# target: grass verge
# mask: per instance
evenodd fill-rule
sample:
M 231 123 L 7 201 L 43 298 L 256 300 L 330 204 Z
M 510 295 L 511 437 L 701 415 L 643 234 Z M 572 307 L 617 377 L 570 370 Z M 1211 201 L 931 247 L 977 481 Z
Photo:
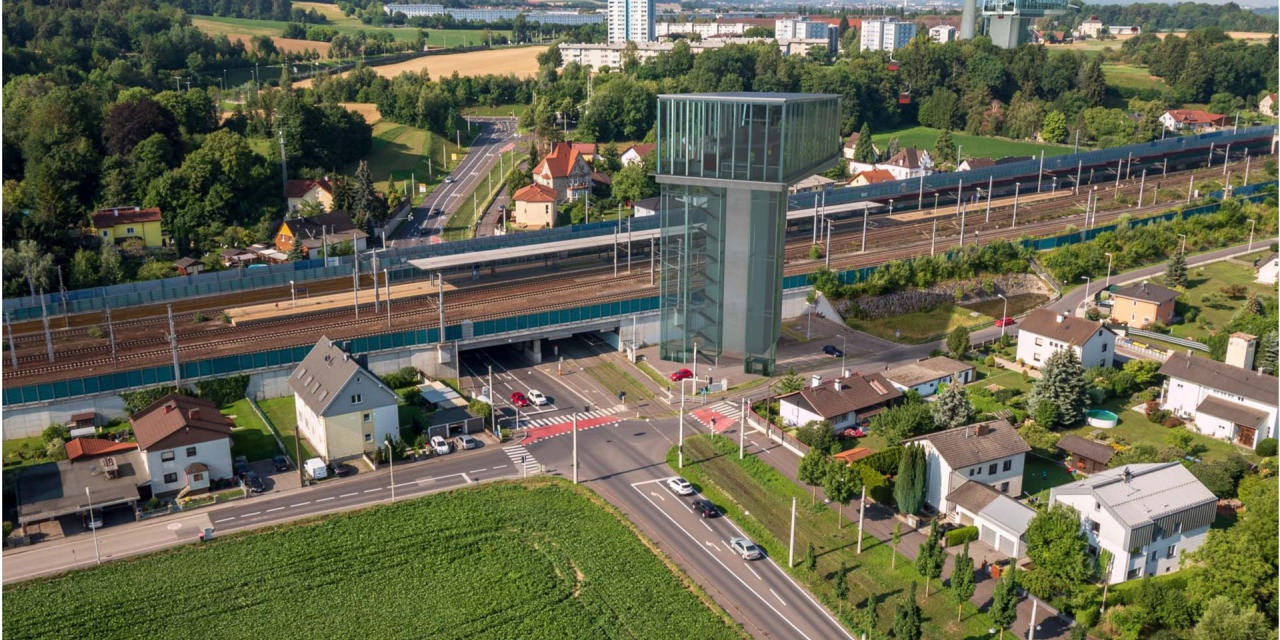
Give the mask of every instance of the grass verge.
M 905 343 L 918 344 L 940 339 L 955 328 L 961 326 L 972 327 L 994 323 L 994 318 L 949 303 L 945 303 L 929 310 L 913 312 L 875 320 L 851 318 L 846 321 L 850 327 L 888 340 Z
M 655 396 L 642 384 L 611 361 L 586 368 L 588 374 L 600 382 L 616 394 L 619 391 L 626 391 L 626 398 L 630 401 L 637 401 L 651 399 Z
M 29 638 L 102 637 L 171 637 L 178 628 L 184 634 L 223 636 L 231 629 L 302 628 L 323 636 L 417 638 L 532 638 L 603 637 L 728 639 L 746 637 L 711 600 L 649 547 L 617 511 L 586 490 L 553 478 L 521 483 L 494 483 L 241 534 L 5 588 L 4 635 Z M 176 591 L 156 580 L 155 575 L 200 575 L 200 579 Z M 154 603 L 160 599 L 172 606 L 163 617 L 155 615 Z M 377 615 L 352 615 L 376 601 Z
M 309 448 L 306 439 L 297 442 L 295 405 L 293 395 L 284 397 L 264 400 L 257 402 L 260 408 L 276 429 L 289 455 L 293 456 L 297 446 L 300 444 L 301 452 L 301 460 L 296 461 L 297 464 L 316 456 Z
M 721 436 L 701 436 L 685 441 L 685 467 L 679 471 L 721 508 L 779 564 L 786 567 L 791 498 L 797 499 L 796 548 L 797 566 L 787 570 L 852 630 L 863 631 L 855 622 L 857 608 L 873 610 L 874 627 L 883 635 L 892 627 L 893 614 L 913 581 L 924 584 L 911 562 L 899 557 L 894 569 L 890 546 L 868 535 L 864 537 L 862 555 L 856 555 L 857 524 L 842 522 L 835 510 L 820 504 L 813 507 L 810 492 L 789 480 L 768 464 L 752 456 L 738 460 L 736 443 Z M 923 612 L 923 639 L 986 638 L 991 621 L 970 603 L 963 605 L 963 620 L 956 621 L 956 600 L 935 581 L 929 598 L 923 598 L 923 587 L 917 597 Z M 834 579 L 844 565 L 850 594 L 843 600 L 836 597 Z M 803 560 L 809 543 L 814 545 L 816 560 L 813 571 L 804 566 Z M 674 447 L 667 455 L 668 465 L 676 467 Z
M 465 240 L 475 236 L 477 216 L 481 216 L 502 188 L 506 176 L 526 158 L 525 154 L 515 151 L 502 153 L 499 160 L 478 184 L 477 188 L 468 195 L 450 217 L 444 231 L 445 241 Z
M 957 132 L 953 132 L 952 136 L 955 143 L 963 147 L 961 151 L 965 158 L 976 157 L 1000 158 L 1008 156 L 1038 156 L 1043 149 L 1046 156 L 1063 155 L 1073 153 L 1073 146 L 1033 143 L 992 137 L 976 136 Z M 919 126 L 899 130 L 873 134 L 873 140 L 878 149 L 884 150 L 890 138 L 897 138 L 901 147 L 914 146 L 932 153 L 941 130 L 928 127 Z
M 223 408 L 221 412 L 235 422 L 236 428 L 232 433 L 232 456 L 244 455 L 251 461 L 269 459 L 281 453 L 275 439 L 268 428 L 251 408 L 247 399 L 242 399 Z

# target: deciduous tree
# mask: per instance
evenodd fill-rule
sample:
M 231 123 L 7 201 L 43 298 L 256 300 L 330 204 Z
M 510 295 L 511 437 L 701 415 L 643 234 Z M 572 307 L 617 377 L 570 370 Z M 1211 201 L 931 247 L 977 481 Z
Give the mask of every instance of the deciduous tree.
M 946 557 L 946 553 L 940 542 L 940 533 L 935 519 L 930 525 L 930 529 L 925 541 L 920 545 L 915 563 L 916 570 L 925 578 L 925 597 L 928 597 L 931 581 L 940 576 Z
M 947 347 L 954 358 L 962 358 L 971 348 L 969 329 L 963 326 L 958 326 L 949 333 L 947 339 Z
M 1007 570 L 996 583 L 991 604 L 988 613 L 992 621 L 1000 630 L 1000 636 L 1002 639 L 1004 630 L 1014 623 L 1017 617 L 1017 576 L 1016 564 L 1011 564 Z
M 965 542 L 961 552 L 955 559 L 950 580 L 952 592 L 957 601 L 957 621 L 961 620 L 962 616 L 963 604 L 973 596 L 976 587 L 975 582 L 973 558 L 969 555 L 969 543 Z
M 1065 505 L 1057 504 L 1039 513 L 1029 523 L 1026 535 L 1028 556 L 1036 567 L 1024 576 L 1023 583 L 1031 593 L 1047 599 L 1070 593 L 1078 585 L 1087 581 L 1094 574 L 1094 564 L 1088 550 L 1088 543 L 1081 530 L 1079 516 L 1075 510 Z
M 827 497 L 838 504 L 839 526 L 843 526 L 843 516 L 842 509 L 862 489 L 862 481 L 860 473 L 851 465 L 840 463 L 827 464 L 827 472 L 823 481 L 823 488 Z
M 922 633 L 922 615 L 919 605 L 916 601 L 916 583 L 913 581 L 903 602 L 896 610 L 892 631 L 895 640 L 920 640 Z

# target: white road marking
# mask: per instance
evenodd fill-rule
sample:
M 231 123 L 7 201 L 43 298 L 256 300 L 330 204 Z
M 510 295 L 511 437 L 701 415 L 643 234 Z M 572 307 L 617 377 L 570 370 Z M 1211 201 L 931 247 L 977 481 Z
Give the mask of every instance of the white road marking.
M 770 587 L 770 592 L 774 595 L 783 606 L 787 606 L 786 603 L 778 593 L 771 588 Z
M 656 497 L 661 500 L 665 501 L 665 495 L 664 497 L 661 493 L 654 491 L 650 491 L 649 493 L 655 497 Z
M 705 520 L 700 521 L 704 527 L 709 531 L 713 531 L 711 527 L 707 524 Z
M 286 508 L 282 506 L 280 507 L 272 508 L 266 510 L 266 513 L 271 513 L 276 511 L 280 511 Z
M 463 473 L 459 474 L 456 475 L 460 475 L 463 478 L 466 483 L 474 483 L 475 481 L 470 478 L 467 474 Z
M 364 491 L 363 493 L 369 493 L 381 490 L 383 488 L 379 487 L 375 487 Z
M 752 568 L 749 566 L 745 567 L 759 580 L 763 580 L 761 576 Z
M 315 500 L 316 503 L 330 501 L 334 499 L 334 497 L 326 497 L 328 498 L 324 498 Z
M 260 512 L 255 512 L 243 514 L 239 517 L 243 517 L 247 518 L 259 515 L 263 512 L 258 511 Z
M 358 492 L 349 492 L 351 493 L 342 494 L 338 497 L 342 497 L 344 498 L 358 495 Z
M 213 523 L 220 523 L 230 521 L 236 519 L 235 517 L 227 517 L 229 518 L 225 518 L 214 520 L 213 519 Z
M 486 470 L 482 468 L 480 469 L 474 469 L 467 472 L 469 473 L 480 473 Z
M 292 508 L 295 508 L 305 506 L 311 503 L 311 501 L 307 501 L 305 502 L 288 505 Z
M 501 466 L 495 466 L 489 469 L 494 470 L 505 469 L 507 465 L 499 465 Z

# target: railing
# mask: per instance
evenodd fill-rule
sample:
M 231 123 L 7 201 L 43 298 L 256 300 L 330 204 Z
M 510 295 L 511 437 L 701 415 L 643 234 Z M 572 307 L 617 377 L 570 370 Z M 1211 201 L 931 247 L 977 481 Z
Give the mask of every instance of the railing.
M 1199 342 L 1175 336 L 1133 328 L 1129 328 L 1125 332 L 1130 335 L 1163 341 L 1180 346 L 1207 352 L 1211 351 L 1208 346 Z

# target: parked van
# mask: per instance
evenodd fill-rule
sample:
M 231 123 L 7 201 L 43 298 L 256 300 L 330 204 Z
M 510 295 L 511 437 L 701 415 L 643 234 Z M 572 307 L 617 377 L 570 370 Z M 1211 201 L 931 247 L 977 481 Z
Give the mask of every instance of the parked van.
M 317 480 L 325 478 L 328 476 L 327 468 L 323 460 L 318 457 L 305 460 L 304 469 L 312 478 Z

